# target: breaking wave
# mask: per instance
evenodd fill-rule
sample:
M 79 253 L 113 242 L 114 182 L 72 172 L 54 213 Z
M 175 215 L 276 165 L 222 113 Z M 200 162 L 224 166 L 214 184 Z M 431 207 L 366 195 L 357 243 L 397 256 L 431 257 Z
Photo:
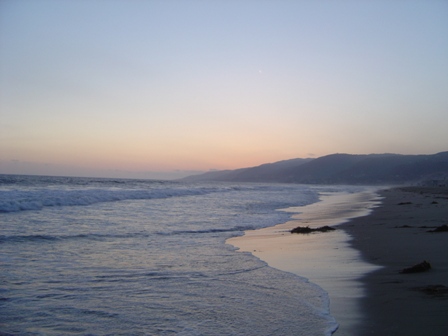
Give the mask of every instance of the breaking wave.
M 30 210 L 40 210 L 46 207 L 65 206 L 84 206 L 106 202 L 114 202 L 126 200 L 163 199 L 167 198 L 198 195 L 202 195 L 215 192 L 221 192 L 226 191 L 221 188 L 172 188 L 130 189 L 132 190 L 114 189 L 100 189 L 74 190 L 48 189 L 26 190 L 0 190 L 0 212 L 16 212 Z

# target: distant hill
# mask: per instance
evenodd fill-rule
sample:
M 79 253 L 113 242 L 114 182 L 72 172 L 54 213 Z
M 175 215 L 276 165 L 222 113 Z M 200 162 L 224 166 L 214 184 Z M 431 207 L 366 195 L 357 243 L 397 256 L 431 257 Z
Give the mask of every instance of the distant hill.
M 260 165 L 261 166 L 233 170 L 215 171 L 187 177 L 181 180 L 190 182 L 203 181 L 252 182 L 300 183 L 305 184 L 361 184 L 368 185 L 391 184 L 403 184 L 416 183 L 433 179 L 448 179 L 448 152 L 442 152 L 437 154 L 429 155 L 372 154 L 366 155 L 334 154 L 312 159 L 295 159 Z
M 241 182 L 277 182 L 283 178 L 284 170 L 293 169 L 305 163 L 312 161 L 314 159 L 303 159 L 299 158 L 297 159 L 286 160 L 273 163 L 269 163 L 254 167 L 248 168 L 244 168 L 233 170 L 229 170 L 213 171 L 198 175 L 194 175 L 181 179 L 185 181 L 193 182 L 198 181 L 218 181 Z

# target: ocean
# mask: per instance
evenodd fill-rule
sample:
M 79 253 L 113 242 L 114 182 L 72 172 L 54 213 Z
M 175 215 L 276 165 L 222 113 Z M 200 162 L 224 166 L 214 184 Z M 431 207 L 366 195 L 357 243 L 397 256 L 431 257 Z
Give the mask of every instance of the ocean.
M 226 244 L 226 240 L 250 230 L 271 226 L 288 221 L 292 213 L 278 210 L 315 203 L 323 192 L 355 190 L 355 187 L 311 186 L 289 184 L 209 183 L 190 184 L 170 181 L 0 175 L 0 335 L 330 335 L 337 327 L 335 319 L 330 315 L 328 294 L 321 288 L 302 277 L 269 267 L 265 262 L 246 252 L 238 252 L 234 246 Z

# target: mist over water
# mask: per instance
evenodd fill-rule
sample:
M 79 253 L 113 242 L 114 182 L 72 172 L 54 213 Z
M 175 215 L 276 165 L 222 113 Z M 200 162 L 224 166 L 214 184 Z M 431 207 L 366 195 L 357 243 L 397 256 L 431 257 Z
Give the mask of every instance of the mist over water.
M 0 180 L 0 220 L 2 227 L 0 238 L 0 253 L 2 273 L 0 292 L 0 329 L 2 333 L 28 335 L 40 334 L 143 335 L 274 335 L 326 335 L 336 328 L 334 320 L 328 313 L 328 296 L 321 288 L 300 277 L 273 269 L 248 253 L 237 253 L 225 240 L 246 230 L 269 226 L 288 221 L 290 214 L 275 209 L 312 203 L 318 201 L 318 191 L 325 189 L 298 185 L 224 184 L 186 184 L 159 181 L 13 176 L 1 175 Z

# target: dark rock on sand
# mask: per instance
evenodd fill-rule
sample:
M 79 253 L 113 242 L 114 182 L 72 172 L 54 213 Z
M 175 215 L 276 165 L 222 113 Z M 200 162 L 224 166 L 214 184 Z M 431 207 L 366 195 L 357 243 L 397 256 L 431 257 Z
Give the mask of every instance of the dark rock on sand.
M 418 273 L 427 271 L 431 269 L 431 264 L 426 261 L 424 261 L 411 267 L 402 269 L 402 270 L 399 272 L 403 274 L 414 273 Z
M 430 230 L 427 232 L 448 232 L 448 225 L 442 225 L 438 227 L 437 226 L 434 230 Z
M 421 287 L 417 287 L 413 289 L 419 291 L 420 291 L 430 295 L 437 296 L 444 296 L 448 295 L 448 287 L 444 285 L 439 284 L 437 285 L 430 285 Z
M 329 226 L 325 226 L 313 229 L 314 228 L 304 227 L 300 227 L 300 226 L 295 228 L 290 231 L 291 233 L 306 234 L 314 232 L 326 232 L 335 230 L 335 228 Z
M 418 227 L 407 225 L 395 226 L 395 228 L 403 229 L 412 228 L 429 229 L 433 229 L 426 232 L 448 232 L 448 225 L 444 224 L 446 225 L 436 226 L 418 226 Z

